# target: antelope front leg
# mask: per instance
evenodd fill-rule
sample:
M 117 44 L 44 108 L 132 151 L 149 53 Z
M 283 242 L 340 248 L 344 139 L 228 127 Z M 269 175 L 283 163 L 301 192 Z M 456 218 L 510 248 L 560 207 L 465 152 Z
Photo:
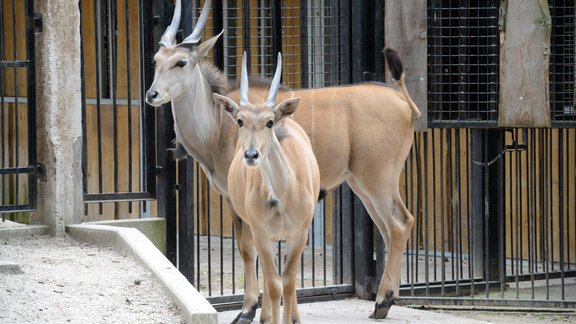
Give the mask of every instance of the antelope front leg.
M 275 263 L 275 242 L 265 235 L 260 234 L 254 230 L 253 232 L 254 240 L 258 253 L 263 271 L 264 281 L 264 295 L 268 302 L 260 317 L 260 323 L 266 324 L 273 323 L 275 324 L 280 323 L 280 307 L 283 291 L 282 282 Z M 271 312 L 268 311 L 269 308 Z
M 308 232 L 306 227 L 300 231 L 298 236 L 287 241 L 287 249 L 288 247 L 284 270 L 282 275 L 283 285 L 284 308 L 283 319 L 284 323 L 287 324 L 301 323 L 300 315 L 298 309 L 296 290 L 296 279 L 302 253 L 306 245 Z
M 233 219 L 234 227 L 237 238 L 237 243 L 238 249 L 243 261 L 245 276 L 245 291 L 242 311 L 237 316 L 231 323 L 234 324 L 249 324 L 254 320 L 258 306 L 258 295 L 259 297 L 258 285 L 256 275 L 256 251 L 253 243 L 251 230 L 248 224 L 244 222 L 234 213 Z M 230 209 L 232 210 L 232 204 L 229 203 Z

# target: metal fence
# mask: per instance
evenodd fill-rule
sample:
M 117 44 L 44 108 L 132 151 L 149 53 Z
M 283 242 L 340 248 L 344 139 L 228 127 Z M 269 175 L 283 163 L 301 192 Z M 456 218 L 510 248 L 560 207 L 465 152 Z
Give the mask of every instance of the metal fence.
M 576 238 L 576 210 L 573 199 L 576 186 L 576 155 L 572 153 L 576 146 L 576 129 L 516 129 L 512 130 L 446 129 L 441 128 L 418 134 L 411 154 L 406 165 L 403 186 L 407 204 L 416 218 L 412 236 L 407 246 L 401 294 L 410 302 L 417 302 L 419 298 L 444 297 L 439 302 L 478 305 L 485 303 L 512 305 L 531 305 L 565 307 L 573 307 L 576 302 L 575 288 L 566 278 L 576 276 L 576 253 L 574 249 Z
M 3 220 L 8 219 L 25 223 L 29 221 L 29 214 L 25 212 L 34 209 L 36 205 L 37 186 L 36 139 L 35 95 L 34 32 L 34 1 L 0 1 L 0 8 L 0 211 Z
M 156 185 L 155 150 L 155 113 L 139 99 L 143 97 L 151 66 L 146 60 L 154 50 L 151 40 L 140 36 L 147 35 L 152 36 L 153 28 L 151 22 L 152 13 L 145 9 L 151 7 L 151 1 L 106 1 L 84 0 L 79 3 L 81 11 L 83 106 L 83 141 L 84 199 L 86 203 L 84 221 L 133 217 L 140 217 L 150 215 L 150 201 L 155 198 Z
M 497 130 L 499 75 L 498 1 L 428 1 L 428 103 L 429 131 L 417 134 L 401 180 L 404 200 L 417 220 L 405 253 L 401 293 L 410 302 L 422 302 L 552 305 L 568 307 L 576 303 L 566 278 L 576 276 L 576 204 L 573 199 L 576 188 L 576 136 L 573 111 L 574 59 L 574 2 L 550 0 L 553 24 L 550 69 L 550 94 L 554 125 L 565 128 Z M 83 14 L 91 13 L 83 25 L 86 88 L 96 92 L 92 98 L 87 92 L 85 120 L 92 114 L 92 127 L 87 121 L 85 139 L 94 149 L 86 148 L 87 197 L 94 202 L 112 201 L 114 216 L 146 215 L 145 207 L 166 218 L 168 235 L 168 256 L 209 301 L 222 307 L 235 307 L 242 298 L 243 272 L 227 207 L 220 196 L 210 189 L 208 181 L 193 160 L 174 162 L 165 149 L 171 147 L 171 114 L 167 109 L 147 110 L 138 101 L 152 76 L 147 64 L 171 15 L 171 1 L 155 0 L 94 2 L 82 0 Z M 238 75 L 241 54 L 245 49 L 250 57 L 251 74 L 271 75 L 276 51 L 284 52 L 283 83 L 293 87 L 319 87 L 361 81 L 365 70 L 379 77 L 382 65 L 378 40 L 382 36 L 382 3 L 374 1 L 365 6 L 348 0 L 264 1 L 214 1 L 204 40 L 225 28 L 225 32 L 209 58 L 232 79 Z M 372 298 L 384 264 L 384 244 L 361 205 L 345 185 L 334 192 L 317 209 L 301 267 L 299 296 L 315 300 L 354 294 Z M 190 33 L 203 1 L 184 1 L 183 35 Z M 137 18 L 120 13 L 138 11 L 138 38 L 121 36 Z M 158 199 L 150 204 L 138 202 L 140 210 L 129 213 L 129 203 L 119 203 L 124 199 L 149 199 L 155 195 Z M 132 190 L 137 196 L 129 196 L 121 179 L 132 179 Z M 95 203 L 90 215 L 108 214 L 105 208 Z M 107 27 L 112 31 L 110 41 L 88 41 L 105 36 Z M 278 244 L 278 264 L 282 266 L 284 246 Z M 140 134 L 128 142 L 123 134 Z M 104 119 L 122 116 L 126 119 L 110 119 L 104 128 Z M 156 139 L 143 139 L 153 133 L 156 126 Z M 97 179 L 109 174 L 110 183 Z M 128 58 L 121 51 L 138 53 Z M 115 19 L 102 20 L 101 16 L 112 15 Z M 132 85 L 121 91 L 121 82 Z M 371 21 L 381 24 L 366 29 Z M 115 149 L 98 151 L 98 146 Z M 140 72 L 129 76 L 127 70 Z M 158 191 L 154 192 L 156 174 Z M 351 47 L 351 36 L 357 38 Z

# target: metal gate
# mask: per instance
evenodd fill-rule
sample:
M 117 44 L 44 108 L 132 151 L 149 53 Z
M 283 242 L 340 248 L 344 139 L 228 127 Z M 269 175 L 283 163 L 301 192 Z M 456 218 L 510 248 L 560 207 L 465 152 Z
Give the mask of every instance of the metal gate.
M 264 1 L 255 2 L 215 1 L 211 12 L 212 18 L 204 32 L 204 40 L 225 29 L 222 40 L 216 44 L 213 51 L 214 64 L 223 70 L 232 79 L 239 74 L 241 53 L 245 50 L 251 59 L 251 73 L 270 77 L 273 73 L 275 52 L 283 51 L 283 83 L 294 88 L 307 87 L 320 87 L 350 83 L 350 52 L 347 44 L 349 23 L 348 1 Z M 190 159 L 177 164 L 177 194 L 174 198 L 177 202 L 166 215 L 178 214 L 178 219 L 167 219 L 168 234 L 173 241 L 168 243 L 169 258 L 178 264 L 180 271 L 219 309 L 235 307 L 241 303 L 244 279 L 242 261 L 236 249 L 235 235 L 228 208 L 219 195 L 211 189 L 198 164 Z M 301 299 L 316 300 L 352 295 L 354 291 L 352 283 L 352 252 L 346 230 L 351 219 L 348 215 L 355 207 L 350 204 L 351 190 L 340 189 L 317 207 L 315 216 L 309 232 L 309 243 L 302 255 L 298 294 Z M 183 11 L 197 17 L 204 1 L 183 2 Z M 279 268 L 283 266 L 284 245 L 279 242 L 277 252 Z M 190 32 L 194 23 L 187 20 L 184 24 L 184 35 Z
M 154 41 L 154 34 L 159 28 L 160 18 L 154 18 L 154 0 L 135 1 L 131 0 L 113 1 L 81 0 L 79 4 L 81 12 L 83 105 L 82 115 L 83 127 L 83 161 L 85 214 L 83 221 L 105 220 L 112 219 L 150 217 L 152 201 L 156 199 L 156 112 L 141 100 L 153 77 L 152 56 L 157 48 Z
M 21 222 L 28 222 L 29 214 L 24 212 L 32 210 L 36 207 L 37 193 L 36 180 L 37 176 L 36 153 L 35 83 L 34 22 L 34 0 L 24 1 L 0 1 L 0 141 L 0 213 L 2 213 L 2 221 L 6 218 Z
M 573 1 L 549 0 L 553 24 L 550 87 L 554 129 L 496 129 L 499 104 L 499 47 L 498 22 L 500 1 L 494 0 L 476 4 L 466 0 L 452 2 L 428 0 L 428 131 L 417 134 L 401 180 L 403 198 L 416 220 L 405 254 L 401 293 L 409 302 L 440 303 L 551 305 L 566 307 L 576 304 L 566 278 L 576 277 L 576 207 L 573 198 L 576 191 L 576 115 L 574 111 L 574 43 L 575 15 Z M 85 153 L 85 168 L 100 176 L 88 180 L 86 195 L 94 214 L 107 214 L 105 205 L 113 205 L 113 217 L 146 216 L 148 208 L 166 219 L 168 257 L 196 287 L 218 308 L 235 307 L 242 298 L 243 272 L 227 207 L 219 195 L 212 191 L 198 164 L 191 160 L 174 162 L 168 151 L 174 138 L 170 109 L 147 109 L 140 100 L 153 77 L 149 63 L 157 48 L 157 41 L 172 17 L 173 3 L 169 0 L 82 1 L 82 8 L 91 7 L 92 38 L 105 40 L 90 42 L 84 29 L 84 57 L 101 56 L 91 67 L 85 64 L 85 87 L 96 93 L 85 93 L 85 121 L 85 135 L 95 147 Z M 383 1 L 328 0 L 240 1 L 213 1 L 210 20 L 204 32 L 204 40 L 225 29 L 209 58 L 232 79 L 237 76 L 242 51 L 250 53 L 252 74 L 271 75 L 276 51 L 283 51 L 283 82 L 292 87 L 319 87 L 371 80 L 383 80 L 384 11 Z M 305 299 L 326 299 L 352 295 L 373 299 L 386 257 L 383 242 L 360 202 L 345 185 L 334 192 L 317 209 L 302 262 L 299 296 Z M 204 1 L 183 1 L 182 36 L 190 33 Z M 129 144 L 121 134 L 130 127 L 150 144 Z M 137 41 L 122 34 L 136 19 L 140 22 Z M 129 94 L 118 92 L 122 77 L 134 86 Z M 138 72 L 138 78 L 118 73 L 122 64 Z M 122 116 L 126 119 L 112 119 L 103 127 L 103 116 Z M 282 265 L 283 245 L 278 245 L 278 265 Z M 112 148 L 108 154 L 99 148 L 108 142 Z M 108 172 L 110 183 L 99 178 Z M 138 52 L 131 58 L 121 52 Z M 109 138 L 98 132 L 108 129 Z M 133 185 L 123 187 L 122 179 Z

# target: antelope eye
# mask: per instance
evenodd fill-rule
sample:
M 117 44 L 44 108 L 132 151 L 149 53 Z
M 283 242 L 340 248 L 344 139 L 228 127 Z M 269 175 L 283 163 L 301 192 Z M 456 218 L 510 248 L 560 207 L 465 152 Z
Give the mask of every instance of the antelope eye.
M 238 119 L 237 122 L 238 126 L 241 127 L 244 125 L 243 121 L 240 119 Z
M 270 122 L 269 120 L 266 124 L 266 127 L 271 128 L 272 128 L 274 123 L 273 122 L 271 119 Z
M 187 61 L 183 60 L 181 61 L 180 61 L 177 63 L 176 64 L 177 67 L 184 67 L 187 63 Z

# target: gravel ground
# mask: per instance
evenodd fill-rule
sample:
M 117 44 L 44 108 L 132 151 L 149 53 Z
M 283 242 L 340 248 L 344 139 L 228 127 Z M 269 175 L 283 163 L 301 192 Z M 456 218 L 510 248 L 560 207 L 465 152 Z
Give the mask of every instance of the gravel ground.
M 68 237 L 62 238 L 55 238 L 48 236 L 31 237 L 0 240 L 0 323 L 183 323 L 184 321 L 179 310 L 166 294 L 165 290 L 145 267 L 130 257 L 122 255 L 110 248 L 97 247 L 82 243 Z M 22 271 L 13 271 L 14 266 L 6 265 L 6 262 L 16 264 Z

